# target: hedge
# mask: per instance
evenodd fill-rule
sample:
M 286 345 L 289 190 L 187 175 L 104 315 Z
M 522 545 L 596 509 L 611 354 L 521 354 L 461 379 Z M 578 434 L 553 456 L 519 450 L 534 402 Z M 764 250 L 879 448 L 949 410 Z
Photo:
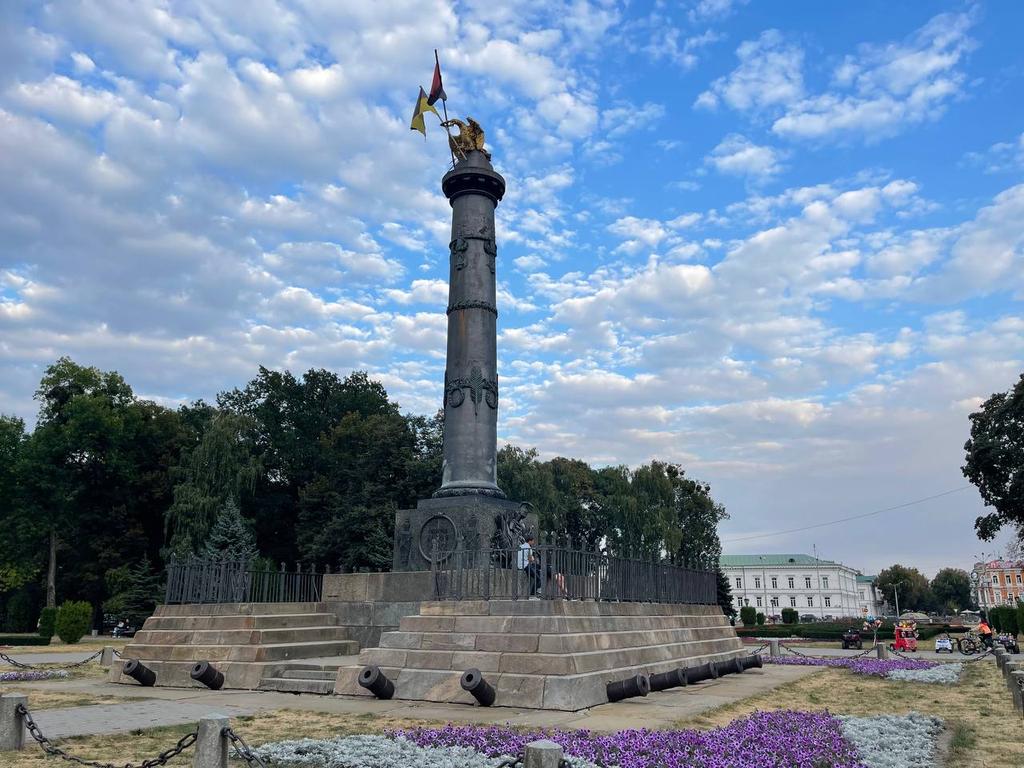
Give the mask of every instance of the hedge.
M 778 638 L 797 637 L 806 639 L 839 641 L 846 630 L 852 626 L 858 630 L 862 630 L 859 624 L 816 623 L 814 624 L 774 625 L 736 629 L 737 635 L 741 637 L 755 637 Z M 920 639 L 925 640 L 943 633 L 957 634 L 967 632 L 969 627 L 942 625 L 924 625 L 918 624 L 917 629 Z M 879 639 L 890 640 L 894 638 L 892 624 L 879 628 L 878 635 Z M 870 638 L 873 633 L 861 631 L 862 638 Z
M 0 646 L 45 646 L 50 644 L 50 637 L 41 637 L 37 635 L 0 635 Z
M 743 606 L 740 610 L 740 617 L 742 622 L 745 627 L 751 627 L 756 625 L 756 609 L 751 606 Z
M 55 626 L 57 609 L 52 607 L 44 607 L 40 615 L 38 632 L 39 636 L 48 640 L 55 634 Z

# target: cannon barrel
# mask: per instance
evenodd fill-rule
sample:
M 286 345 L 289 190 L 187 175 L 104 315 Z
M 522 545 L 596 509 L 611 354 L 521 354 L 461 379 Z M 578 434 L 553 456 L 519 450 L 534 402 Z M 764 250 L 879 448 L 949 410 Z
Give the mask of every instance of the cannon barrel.
M 653 674 L 649 676 L 650 688 L 651 691 L 661 691 L 676 687 L 687 686 L 687 681 L 685 668 L 678 668 L 667 672 Z
M 123 666 L 123 673 L 136 680 L 140 685 L 148 687 L 154 686 L 157 678 L 156 673 L 136 659 L 127 659 Z
M 714 662 L 709 663 L 686 669 L 687 681 L 689 685 L 698 682 L 711 679 L 715 679 L 719 677 L 718 665 Z
M 461 677 L 460 682 L 461 687 L 472 695 L 482 706 L 489 707 L 494 703 L 496 695 L 495 690 L 483 677 L 481 671 L 475 668 L 471 668 L 464 673 Z
M 608 683 L 606 689 L 607 695 L 610 702 L 616 702 L 628 698 L 639 696 L 645 696 L 651 691 L 650 681 L 647 675 L 641 674 L 637 674 L 623 680 Z
M 368 690 L 379 699 L 389 700 L 393 697 L 395 690 L 394 684 L 376 665 L 370 665 L 363 668 L 360 673 L 357 681 L 360 686 Z
M 200 661 L 193 665 L 189 676 L 194 680 L 201 683 L 212 690 L 217 690 L 221 689 L 224 683 L 224 675 L 207 661 Z

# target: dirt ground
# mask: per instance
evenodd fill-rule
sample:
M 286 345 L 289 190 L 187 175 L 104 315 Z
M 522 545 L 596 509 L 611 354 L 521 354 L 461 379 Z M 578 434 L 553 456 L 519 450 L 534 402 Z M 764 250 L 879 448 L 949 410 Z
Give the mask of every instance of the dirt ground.
M 81 652 L 83 658 L 106 646 L 111 646 L 119 650 L 123 648 L 129 641 L 124 639 L 117 639 L 104 636 L 94 638 L 89 636 L 83 637 L 81 641 L 75 644 L 64 644 L 55 639 L 52 644 L 44 646 L 0 646 L 0 652 L 17 659 L 19 655 L 30 654 L 61 653 L 74 653 Z

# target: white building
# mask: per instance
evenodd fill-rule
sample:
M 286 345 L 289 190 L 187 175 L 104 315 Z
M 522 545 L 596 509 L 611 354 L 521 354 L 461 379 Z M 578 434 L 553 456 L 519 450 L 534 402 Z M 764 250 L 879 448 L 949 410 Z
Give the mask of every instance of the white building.
M 761 555 L 721 555 L 720 565 L 731 586 L 734 606 L 737 611 L 743 606 L 752 606 L 769 617 L 781 617 L 782 608 L 794 608 L 801 616 L 811 614 L 818 618 L 861 617 L 882 612 L 882 606 L 873 584 L 873 578 L 864 576 L 854 569 L 840 563 L 823 560 L 803 554 L 765 554 Z

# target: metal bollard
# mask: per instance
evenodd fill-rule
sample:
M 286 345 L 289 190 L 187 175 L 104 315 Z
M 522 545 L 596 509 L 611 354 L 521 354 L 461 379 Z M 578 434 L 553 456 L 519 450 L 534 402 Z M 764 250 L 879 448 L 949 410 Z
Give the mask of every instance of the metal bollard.
M 472 667 L 461 676 L 460 683 L 461 687 L 472 695 L 482 706 L 487 707 L 493 705 L 496 696 L 495 689 L 484 679 L 480 670 Z
M 126 660 L 122 669 L 123 673 L 134 679 L 142 686 L 151 687 L 155 685 L 157 677 L 155 672 L 142 664 L 139 660 L 135 659 Z
M 200 661 L 193 665 L 190 675 L 193 680 L 201 683 L 212 690 L 219 690 L 224 685 L 224 675 L 207 661 Z
M 660 691 L 687 685 L 685 670 L 683 667 L 666 672 L 649 675 L 650 691 Z
M 738 660 L 744 670 L 756 668 L 763 668 L 763 662 L 759 654 L 753 654 L 748 656 L 739 658 Z
M 0 694 L 0 752 L 9 751 L 16 751 L 24 749 L 25 743 L 25 728 L 22 717 L 18 712 L 18 707 L 24 705 L 27 709 L 28 700 L 27 696 L 22 694 Z
M 561 746 L 549 740 L 542 740 L 526 744 L 523 768 L 558 768 L 562 765 L 563 757 L 563 751 Z
M 1012 691 L 1014 704 L 1017 710 L 1024 713 L 1024 694 L 1019 686 L 1024 680 L 1024 670 L 1011 673 L 1008 685 Z
M 197 738 L 195 744 L 195 751 L 192 764 L 193 768 L 227 768 L 229 747 L 229 741 L 224 731 L 229 725 L 229 718 L 219 715 L 212 715 L 199 721 L 197 732 Z
M 780 641 L 777 639 L 769 639 L 769 653 L 772 658 L 781 656 Z
M 711 679 L 715 679 L 719 677 L 718 667 L 713 661 L 709 663 L 686 669 L 687 681 L 689 685 L 698 682 Z
M 606 690 L 609 702 L 616 702 L 628 698 L 640 696 L 646 696 L 650 691 L 650 682 L 648 677 L 643 674 L 637 674 L 624 680 L 609 682 L 606 687 Z
M 880 642 L 875 645 L 876 655 L 878 659 L 888 659 L 889 655 L 888 648 L 882 643 Z
M 378 666 L 370 665 L 363 668 L 360 673 L 357 681 L 360 686 L 368 690 L 379 699 L 389 700 L 393 697 L 395 690 L 394 683 L 385 676 Z
M 111 646 L 104 646 L 101 653 L 100 660 L 100 665 L 103 667 L 109 667 L 113 665 L 114 659 L 114 648 Z

